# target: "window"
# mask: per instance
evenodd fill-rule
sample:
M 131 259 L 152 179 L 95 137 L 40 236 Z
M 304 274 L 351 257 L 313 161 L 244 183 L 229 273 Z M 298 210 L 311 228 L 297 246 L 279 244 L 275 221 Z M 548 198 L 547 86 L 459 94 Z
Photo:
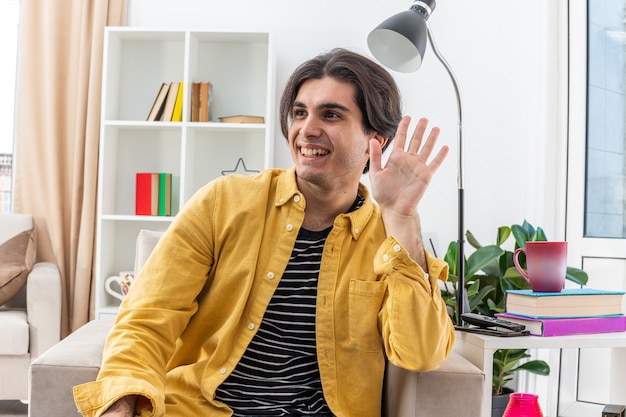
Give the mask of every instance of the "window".
M 626 37 L 624 0 L 593 1 L 588 2 L 587 41 L 588 46 L 587 107 L 587 154 L 585 220 L 585 236 L 599 238 L 626 238 L 626 208 L 625 189 L 626 185 L 625 130 L 625 53 Z
M 12 193 L 12 173 L 13 159 L 15 90 L 16 80 L 19 9 L 19 0 L 0 0 L 0 38 L 4 41 L 0 42 L 0 55 L 3 61 L 0 67 L 0 79 L 8 81 L 0 98 L 0 213 L 11 211 Z

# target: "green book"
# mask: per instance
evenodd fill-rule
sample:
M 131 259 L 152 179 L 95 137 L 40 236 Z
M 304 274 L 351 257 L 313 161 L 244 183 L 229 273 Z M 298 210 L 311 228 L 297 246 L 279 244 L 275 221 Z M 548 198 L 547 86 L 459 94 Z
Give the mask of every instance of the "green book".
M 171 216 L 171 205 L 172 173 L 159 173 L 159 193 L 158 216 Z

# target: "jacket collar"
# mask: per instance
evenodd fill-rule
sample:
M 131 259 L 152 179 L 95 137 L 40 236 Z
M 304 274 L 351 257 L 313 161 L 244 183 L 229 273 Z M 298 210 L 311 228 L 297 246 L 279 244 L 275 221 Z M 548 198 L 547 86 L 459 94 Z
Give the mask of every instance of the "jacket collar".
M 342 225 L 351 227 L 350 228 L 353 239 L 357 240 L 370 220 L 377 210 L 370 197 L 369 191 L 365 185 L 359 182 L 359 193 L 364 199 L 363 205 L 359 209 L 352 212 L 339 215 L 335 220 L 335 226 Z M 293 198 L 297 195 L 301 198 L 305 198 L 298 189 L 296 179 L 295 167 L 291 167 L 283 172 L 278 179 L 274 204 L 278 207 L 293 201 Z

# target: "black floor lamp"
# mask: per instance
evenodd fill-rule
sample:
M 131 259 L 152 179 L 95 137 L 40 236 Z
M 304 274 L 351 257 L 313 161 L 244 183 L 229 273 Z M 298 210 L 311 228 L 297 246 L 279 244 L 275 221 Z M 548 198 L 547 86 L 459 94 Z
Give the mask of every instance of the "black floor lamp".
M 463 325 L 462 314 L 469 311 L 469 305 L 465 291 L 464 284 L 465 267 L 464 262 L 464 198 L 463 165 L 462 114 L 461 96 L 456 78 L 449 64 L 441 54 L 435 43 L 427 20 L 437 4 L 434 0 L 413 1 L 409 10 L 397 14 L 384 21 L 370 33 L 367 40 L 369 49 L 376 58 L 384 65 L 399 72 L 414 72 L 421 66 L 428 39 L 436 56 L 448 72 L 456 94 L 458 114 L 458 216 L 457 267 L 458 278 L 457 299 L 459 325 Z

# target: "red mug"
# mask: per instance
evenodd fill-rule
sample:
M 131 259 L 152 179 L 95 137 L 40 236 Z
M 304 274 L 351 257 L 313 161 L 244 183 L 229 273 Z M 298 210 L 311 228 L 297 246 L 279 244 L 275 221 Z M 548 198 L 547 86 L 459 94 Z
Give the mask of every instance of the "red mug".
M 567 267 L 567 242 L 563 241 L 531 241 L 526 243 L 526 247 L 515 250 L 513 258 L 514 263 L 519 272 L 529 284 L 534 292 L 560 292 L 564 286 Z M 520 253 L 526 253 L 526 260 L 527 272 L 522 268 L 518 259 Z

